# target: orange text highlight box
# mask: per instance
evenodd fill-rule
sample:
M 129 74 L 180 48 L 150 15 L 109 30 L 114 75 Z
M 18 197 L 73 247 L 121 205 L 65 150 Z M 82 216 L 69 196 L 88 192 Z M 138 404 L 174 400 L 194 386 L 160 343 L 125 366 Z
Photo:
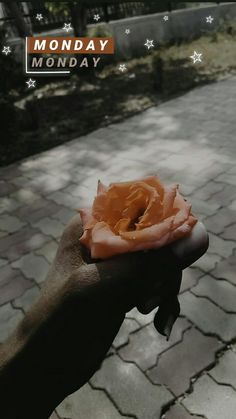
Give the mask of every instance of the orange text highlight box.
M 50 53 L 57 54 L 114 54 L 114 39 L 111 37 L 102 37 L 104 38 L 96 37 L 92 38 L 88 37 L 27 37 L 27 52 L 34 54 L 52 54 Z

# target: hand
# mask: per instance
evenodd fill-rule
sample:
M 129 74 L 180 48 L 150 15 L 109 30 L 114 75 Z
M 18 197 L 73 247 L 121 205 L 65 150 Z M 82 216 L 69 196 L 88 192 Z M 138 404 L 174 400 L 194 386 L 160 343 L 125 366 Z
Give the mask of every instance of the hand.
M 85 249 L 81 247 L 79 240 L 82 230 L 79 216 L 75 216 L 64 231 L 55 260 L 49 272 L 40 298 L 27 314 L 15 332 L 1 349 L 0 358 L 0 390 L 5 402 L 5 408 L 9 419 L 32 417 L 32 410 L 34 407 L 34 419 L 47 418 L 54 409 L 66 396 L 86 383 L 100 365 L 112 343 L 124 319 L 126 312 L 138 305 L 141 310 L 146 307 L 149 300 L 158 297 L 158 305 L 177 295 L 181 280 L 181 271 L 190 261 L 194 252 L 198 251 L 198 256 L 207 249 L 207 237 L 202 232 L 195 243 L 194 234 L 184 242 L 153 251 L 126 254 L 106 261 L 91 262 Z M 22 376 L 26 385 L 22 386 Z M 15 404 L 9 401 L 15 399 Z

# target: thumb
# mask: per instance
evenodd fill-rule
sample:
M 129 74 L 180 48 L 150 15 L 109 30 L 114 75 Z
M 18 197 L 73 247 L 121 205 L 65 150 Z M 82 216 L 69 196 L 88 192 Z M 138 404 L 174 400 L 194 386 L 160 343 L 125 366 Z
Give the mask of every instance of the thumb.
M 110 259 L 93 264 L 85 265 L 79 269 L 79 275 L 77 278 L 78 290 L 88 297 L 93 300 L 94 304 L 99 304 L 101 308 L 112 308 L 126 312 L 137 305 L 141 302 L 147 301 L 153 296 L 174 295 L 178 294 L 180 284 L 179 277 L 180 271 L 202 255 L 206 250 L 208 243 L 208 238 L 204 227 L 200 222 L 199 225 L 191 235 L 171 245 L 159 249 L 123 254 Z

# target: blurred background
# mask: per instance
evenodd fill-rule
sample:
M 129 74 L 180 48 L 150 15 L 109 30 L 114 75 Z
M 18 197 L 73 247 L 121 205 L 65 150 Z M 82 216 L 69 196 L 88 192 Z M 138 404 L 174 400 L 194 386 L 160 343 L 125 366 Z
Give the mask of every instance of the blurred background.
M 152 323 L 154 312 L 144 317 L 135 308 L 129 313 L 101 368 L 86 386 L 65 400 L 52 415 L 51 419 L 158 419 L 224 419 L 235 419 L 236 405 L 236 252 L 236 169 L 235 119 L 236 99 L 236 4 L 232 2 L 104 1 L 41 2 L 0 2 L 0 114 L 1 118 L 0 145 L 0 342 L 4 341 L 37 297 L 54 256 L 64 227 L 77 208 L 91 205 L 99 178 L 106 183 L 140 178 L 150 174 L 158 175 L 165 183 L 179 183 L 181 192 L 192 204 L 194 214 L 205 223 L 210 236 L 210 245 L 207 254 L 184 272 L 180 294 L 181 312 L 168 342 L 156 332 Z M 62 29 L 65 23 L 71 23 L 70 36 L 114 36 L 116 53 L 112 56 L 102 56 L 97 68 L 75 68 L 69 77 L 34 77 L 35 87 L 27 88 L 28 75 L 24 74 L 23 60 L 25 36 L 35 35 L 62 36 L 68 34 Z M 197 63 L 193 59 L 194 52 L 201 55 Z M 144 46 L 148 40 L 153 42 L 153 47 Z M 8 54 L 4 53 L 5 46 L 11 48 Z

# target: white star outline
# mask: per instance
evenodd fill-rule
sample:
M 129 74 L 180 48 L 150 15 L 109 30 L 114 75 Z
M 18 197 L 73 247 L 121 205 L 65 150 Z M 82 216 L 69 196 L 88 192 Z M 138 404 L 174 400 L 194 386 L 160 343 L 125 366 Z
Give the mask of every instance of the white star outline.
M 131 32 L 129 28 L 126 28 L 125 30 L 125 34 L 130 34 L 130 32 Z
M 66 31 L 67 32 L 68 32 L 72 30 L 71 23 L 64 23 L 64 27 L 62 29 Z
M 119 66 L 119 70 L 122 72 L 126 71 L 127 69 L 125 64 L 120 64 Z
M 214 19 L 210 14 L 207 18 L 206 16 L 206 23 L 208 23 L 213 24 L 211 23 L 215 20 Z
M 95 14 L 94 17 L 95 22 L 96 21 L 100 20 L 100 15 L 99 14 Z
M 27 82 L 26 80 L 26 83 L 29 89 L 30 88 L 35 88 L 36 86 L 35 87 L 36 80 L 34 80 L 30 78 Z
M 4 46 L 2 52 L 3 53 L 7 56 L 7 55 L 11 53 L 11 49 L 10 46 Z
M 193 55 L 189 57 L 193 60 L 193 62 L 194 64 L 198 62 L 202 62 L 202 53 L 198 53 L 197 51 L 194 51 Z
M 169 20 L 169 16 L 167 15 L 166 14 L 163 18 L 163 19 L 165 22 Z
M 144 44 L 147 48 L 149 51 L 149 49 L 154 47 L 153 41 L 154 42 L 153 40 L 146 39 L 146 43 Z
M 43 17 L 41 13 L 39 15 L 39 12 L 36 16 L 36 18 L 39 22 L 40 21 L 44 18 Z

